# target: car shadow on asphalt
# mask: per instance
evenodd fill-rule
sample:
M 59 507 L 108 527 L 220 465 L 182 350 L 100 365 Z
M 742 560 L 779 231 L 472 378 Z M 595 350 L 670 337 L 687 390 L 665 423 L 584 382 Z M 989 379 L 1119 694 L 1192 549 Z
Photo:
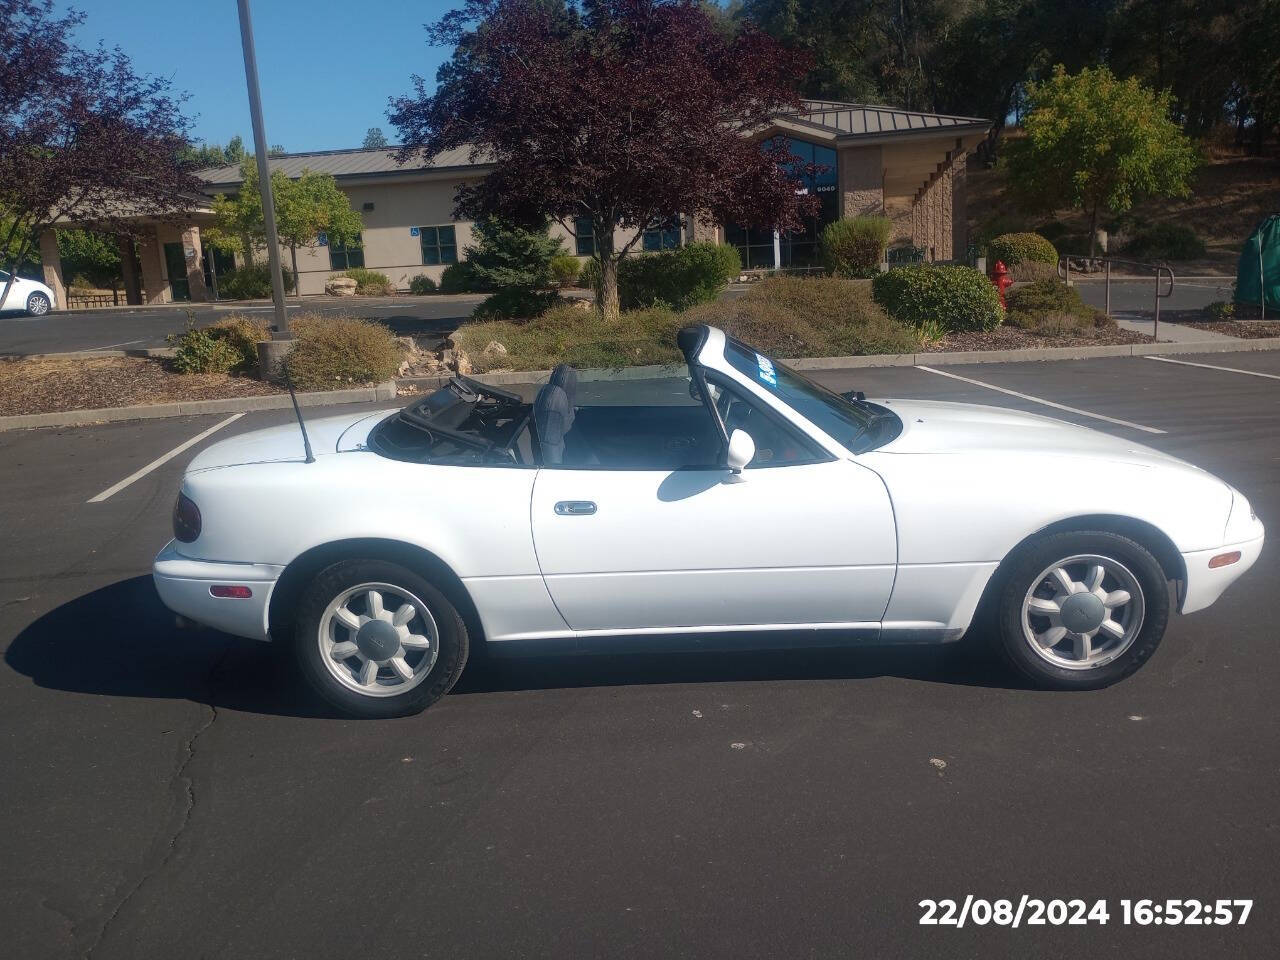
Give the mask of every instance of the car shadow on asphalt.
M 139 576 L 102 587 L 45 613 L 15 636 L 5 655 L 5 663 L 43 688 L 105 696 L 188 700 L 245 712 L 306 717 L 337 716 L 306 689 L 278 646 L 234 637 L 204 628 L 177 628 L 174 617 L 161 603 L 149 576 Z M 453 695 L 580 687 L 803 680 L 862 679 L 890 676 L 934 683 L 1021 689 L 1027 685 L 991 658 L 969 656 L 954 646 L 817 646 L 814 632 L 739 636 L 615 638 L 587 653 L 560 648 L 520 649 L 518 654 L 475 651 Z

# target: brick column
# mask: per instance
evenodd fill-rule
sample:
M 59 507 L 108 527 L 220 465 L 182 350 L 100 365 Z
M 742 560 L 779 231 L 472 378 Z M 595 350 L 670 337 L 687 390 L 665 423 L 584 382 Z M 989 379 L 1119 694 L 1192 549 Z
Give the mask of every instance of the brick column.
M 953 257 L 964 257 L 968 244 L 967 209 L 967 153 L 959 149 L 952 158 L 952 192 L 951 204 Z
M 156 231 L 152 229 L 138 239 L 138 252 L 142 275 L 144 298 L 146 303 L 152 304 L 172 302 L 168 286 L 164 278 L 161 249 Z
M 838 186 L 840 193 L 840 216 L 846 218 L 870 214 L 884 214 L 883 179 L 884 175 L 882 150 L 880 146 L 843 148 L 837 152 Z
M 66 309 L 66 292 L 61 261 L 56 239 L 56 233 L 52 228 L 42 232 L 39 239 L 44 283 L 53 290 L 55 301 L 54 308 L 59 309 Z
M 204 302 L 210 299 L 204 280 L 202 243 L 198 226 L 191 226 L 182 231 L 181 237 L 186 265 L 191 301 L 196 302 Z

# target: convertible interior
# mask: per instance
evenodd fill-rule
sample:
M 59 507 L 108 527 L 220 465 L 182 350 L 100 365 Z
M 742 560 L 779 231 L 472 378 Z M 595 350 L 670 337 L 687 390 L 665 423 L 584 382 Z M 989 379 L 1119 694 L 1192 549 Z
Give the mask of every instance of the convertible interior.
M 383 456 L 408 462 L 644 470 L 719 466 L 723 444 L 720 427 L 693 386 L 688 402 L 644 405 L 577 405 L 578 377 L 575 369 L 563 363 L 554 370 L 531 404 L 517 394 L 461 376 L 382 421 L 370 434 L 369 447 Z M 768 462 L 781 453 L 793 460 L 804 442 L 733 392 L 712 386 L 716 410 L 728 433 L 743 428 L 756 440 L 756 463 Z

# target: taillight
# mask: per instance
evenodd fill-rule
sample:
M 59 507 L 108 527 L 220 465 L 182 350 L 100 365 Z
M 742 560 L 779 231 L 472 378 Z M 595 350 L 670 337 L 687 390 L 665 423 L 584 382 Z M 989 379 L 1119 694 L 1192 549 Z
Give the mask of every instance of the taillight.
M 179 542 L 190 543 L 199 538 L 202 523 L 200 511 L 195 503 L 184 494 L 180 493 L 175 503 L 173 514 L 173 528 L 174 536 Z

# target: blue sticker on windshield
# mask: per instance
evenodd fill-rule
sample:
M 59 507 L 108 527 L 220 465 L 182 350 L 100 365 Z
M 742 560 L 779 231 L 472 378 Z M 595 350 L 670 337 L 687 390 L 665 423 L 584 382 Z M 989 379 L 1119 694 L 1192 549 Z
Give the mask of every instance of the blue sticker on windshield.
M 776 372 L 773 363 L 769 358 L 757 353 L 756 357 L 758 364 L 758 375 L 760 380 L 775 388 L 777 387 Z

